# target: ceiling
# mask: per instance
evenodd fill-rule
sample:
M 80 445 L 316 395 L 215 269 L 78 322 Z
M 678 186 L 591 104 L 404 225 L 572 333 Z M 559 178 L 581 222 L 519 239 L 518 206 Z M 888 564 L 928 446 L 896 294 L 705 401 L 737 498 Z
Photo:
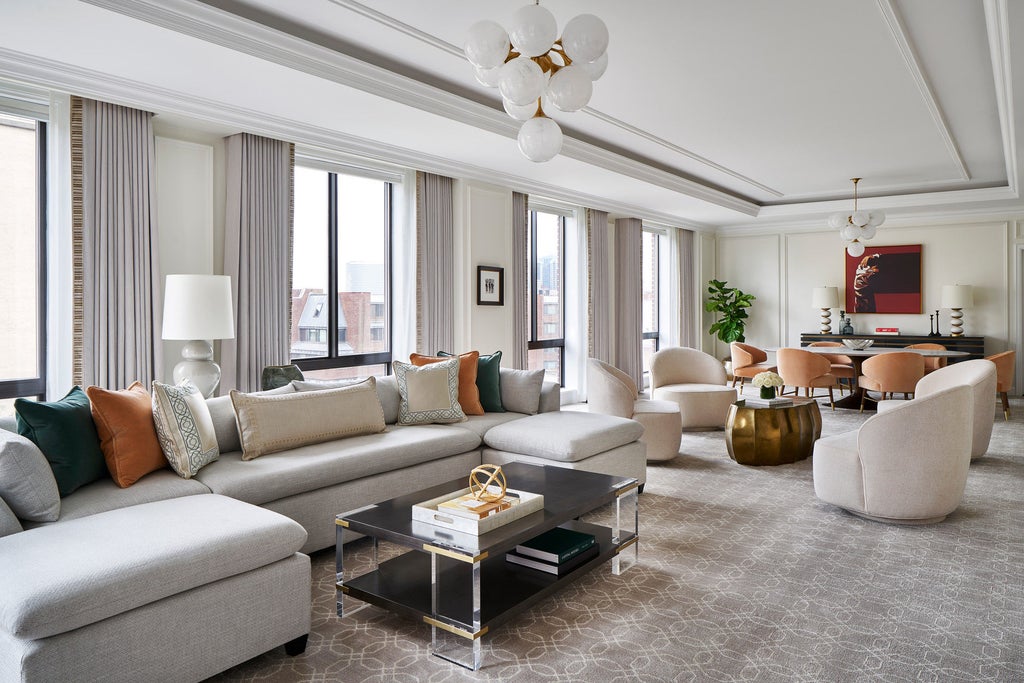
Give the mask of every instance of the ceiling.
M 1024 50 L 1009 37 L 1024 35 L 1024 4 L 1015 0 L 644 0 L 544 0 L 560 26 L 585 11 L 601 16 L 610 31 L 609 66 L 583 112 L 552 114 L 567 134 L 561 155 L 542 165 L 525 160 L 515 146 L 518 124 L 503 113 L 497 91 L 478 85 L 460 47 L 470 25 L 483 18 L 505 23 L 524 1 L 408 0 L 140 0 L 39 0 L 0 6 L 0 76 L 147 107 L 172 121 L 181 116 L 229 132 L 243 128 L 295 140 L 301 149 L 348 154 L 496 183 L 540 195 L 669 224 L 711 229 L 745 229 L 776 225 L 819 225 L 830 211 L 851 208 L 852 177 L 859 176 L 862 208 L 882 208 L 894 220 L 923 215 L 965 215 L 1024 210 L 1019 182 L 1024 157 Z

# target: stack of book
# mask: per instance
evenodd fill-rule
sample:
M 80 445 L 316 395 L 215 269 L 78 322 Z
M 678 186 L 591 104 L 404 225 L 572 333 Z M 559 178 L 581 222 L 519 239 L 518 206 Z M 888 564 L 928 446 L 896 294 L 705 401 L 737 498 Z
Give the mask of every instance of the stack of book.
M 599 554 L 599 547 L 593 535 L 560 527 L 556 527 L 515 547 L 515 551 L 506 552 L 506 561 L 518 565 L 560 576 L 567 574 Z
M 519 498 L 516 494 L 507 492 L 504 497 L 496 501 L 485 501 L 477 499 L 472 493 L 463 495 L 438 504 L 436 509 L 454 515 L 470 519 L 481 519 L 510 508 L 519 503 Z
M 895 336 L 900 334 L 900 329 L 896 327 L 875 327 L 875 335 L 891 335 Z

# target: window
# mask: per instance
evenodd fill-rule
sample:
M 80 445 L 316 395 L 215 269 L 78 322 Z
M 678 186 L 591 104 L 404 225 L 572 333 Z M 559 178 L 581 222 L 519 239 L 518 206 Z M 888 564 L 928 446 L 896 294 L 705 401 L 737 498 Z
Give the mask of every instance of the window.
M 660 255 L 659 250 L 662 236 L 656 232 L 644 230 L 642 234 L 641 254 L 642 330 L 642 364 L 646 385 L 652 356 L 658 350 L 660 341 L 659 323 L 660 313 Z
M 388 374 L 391 359 L 390 328 L 390 276 L 393 184 L 385 181 L 298 166 L 295 170 L 295 221 L 292 278 L 292 326 L 291 359 L 308 376 L 324 379 Z
M 46 123 L 0 112 L 0 242 L 4 250 L 4 266 L 0 271 L 0 369 L 0 415 L 13 415 L 13 399 L 21 397 L 42 399 L 45 395 L 46 321 L 45 237 L 46 225 Z
M 564 308 L 565 218 L 561 215 L 539 211 L 531 211 L 530 252 L 531 319 L 528 357 L 529 369 L 545 369 L 546 379 L 564 385 Z

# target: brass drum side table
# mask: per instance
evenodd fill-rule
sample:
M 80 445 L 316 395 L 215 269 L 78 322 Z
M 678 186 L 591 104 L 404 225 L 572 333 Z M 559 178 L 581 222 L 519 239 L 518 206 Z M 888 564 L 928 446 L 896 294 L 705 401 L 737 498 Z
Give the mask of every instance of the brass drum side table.
M 738 463 L 746 465 L 776 465 L 792 463 L 812 456 L 814 443 L 821 435 L 822 420 L 817 402 L 812 399 L 794 398 L 791 405 L 771 407 L 746 404 L 742 401 L 733 404 L 728 415 L 725 432 L 729 456 Z

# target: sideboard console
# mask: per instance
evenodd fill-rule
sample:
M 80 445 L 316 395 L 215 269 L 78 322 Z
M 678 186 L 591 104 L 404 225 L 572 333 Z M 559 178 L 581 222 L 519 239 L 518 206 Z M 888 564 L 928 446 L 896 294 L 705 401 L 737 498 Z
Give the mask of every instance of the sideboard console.
M 810 333 L 801 333 L 800 346 L 806 346 L 813 342 L 822 341 L 834 341 L 839 342 L 843 339 L 872 339 L 874 347 L 891 348 L 905 347 L 913 344 L 926 343 L 933 343 L 940 344 L 949 350 L 966 352 L 971 355 L 957 358 L 950 358 L 950 362 L 955 362 L 959 360 L 978 359 L 984 358 L 984 337 L 962 336 L 958 337 L 946 336 L 911 335 L 904 334 L 896 335 L 861 334 L 849 335 Z

